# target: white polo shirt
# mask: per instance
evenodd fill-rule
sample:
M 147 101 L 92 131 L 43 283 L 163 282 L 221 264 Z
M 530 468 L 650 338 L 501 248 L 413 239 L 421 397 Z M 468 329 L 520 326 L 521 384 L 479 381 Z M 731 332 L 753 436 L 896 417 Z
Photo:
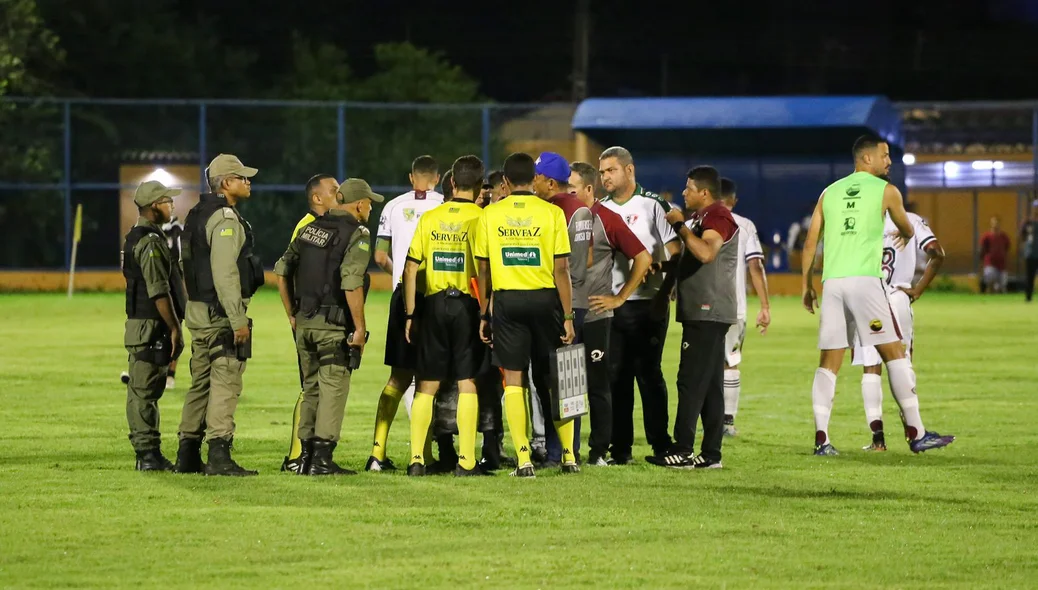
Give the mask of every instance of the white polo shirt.
M 401 282 L 408 249 L 410 245 L 420 218 L 423 213 L 443 203 L 443 195 L 434 191 L 417 192 L 413 190 L 400 195 L 386 203 L 382 211 L 376 238 L 391 239 L 391 249 L 390 256 L 393 262 L 393 286 L 397 285 Z

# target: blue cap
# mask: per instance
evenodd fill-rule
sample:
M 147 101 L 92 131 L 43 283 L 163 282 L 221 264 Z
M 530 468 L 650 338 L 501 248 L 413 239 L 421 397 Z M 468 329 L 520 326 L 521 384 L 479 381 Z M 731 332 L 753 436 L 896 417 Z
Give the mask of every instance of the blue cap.
M 568 183 L 570 175 L 569 163 L 559 154 L 552 152 L 543 152 L 537 159 L 535 165 L 535 173 L 542 175 L 555 180 L 560 183 Z

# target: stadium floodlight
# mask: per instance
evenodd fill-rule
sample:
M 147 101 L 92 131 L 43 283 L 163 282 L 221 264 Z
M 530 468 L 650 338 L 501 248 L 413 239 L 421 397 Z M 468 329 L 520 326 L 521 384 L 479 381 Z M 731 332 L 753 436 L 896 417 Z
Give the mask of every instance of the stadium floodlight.
M 173 187 L 176 181 L 175 177 L 163 168 L 157 168 L 144 179 L 147 181 L 157 181 L 168 187 Z
M 910 166 L 915 164 L 916 158 L 914 154 L 910 153 L 905 153 L 902 158 L 903 164 Z
M 944 163 L 943 168 L 945 175 L 950 178 L 957 177 L 959 173 L 960 167 L 958 163 L 952 161 L 948 161 Z

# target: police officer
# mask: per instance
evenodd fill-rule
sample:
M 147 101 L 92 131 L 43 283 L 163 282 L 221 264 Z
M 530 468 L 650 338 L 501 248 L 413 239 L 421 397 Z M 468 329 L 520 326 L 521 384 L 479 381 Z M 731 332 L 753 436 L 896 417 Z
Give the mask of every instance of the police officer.
M 264 282 L 262 263 L 254 253 L 254 238 L 251 226 L 237 211 L 236 205 L 248 199 L 251 193 L 250 178 L 257 173 L 257 169 L 245 166 L 235 155 L 220 154 L 209 164 L 207 175 L 211 193 L 202 195 L 199 202 L 188 214 L 181 241 L 185 279 L 187 289 L 186 324 L 192 335 L 191 387 L 186 394 L 179 431 L 180 441 L 176 468 L 177 472 L 240 476 L 257 475 L 256 471 L 242 469 L 231 457 L 230 451 L 235 429 L 234 414 L 242 388 L 242 377 L 247 359 L 251 356 L 251 321 L 245 315 L 250 298 Z M 208 464 L 202 465 L 200 451 L 203 437 L 209 440 Z
M 366 181 L 359 179 L 346 179 L 337 191 L 338 205 L 302 229 L 275 266 L 281 299 L 296 337 L 297 350 L 302 369 L 304 395 L 297 434 L 305 450 L 303 456 L 311 456 L 309 467 L 303 465 L 296 473 L 314 475 L 352 475 L 357 472 L 340 467 L 333 461 L 333 453 L 340 436 L 352 371 L 358 367 L 366 340 L 366 324 L 364 312 L 364 274 L 370 260 L 370 235 L 366 226 L 373 202 L 384 202 L 383 196 L 373 192 Z
M 180 189 L 171 189 L 156 181 L 141 183 L 135 192 L 134 201 L 140 211 L 137 223 L 125 237 L 123 252 L 123 274 L 126 279 L 125 308 L 127 317 L 124 340 L 129 357 L 126 410 L 130 441 L 136 453 L 136 469 L 140 471 L 169 471 L 173 466 L 160 452 L 159 412 L 158 403 L 165 389 L 168 364 L 178 357 L 184 346 L 180 325 L 184 302 L 178 285 L 182 280 L 179 267 L 172 255 L 160 226 L 172 219 L 173 197 L 181 193 Z

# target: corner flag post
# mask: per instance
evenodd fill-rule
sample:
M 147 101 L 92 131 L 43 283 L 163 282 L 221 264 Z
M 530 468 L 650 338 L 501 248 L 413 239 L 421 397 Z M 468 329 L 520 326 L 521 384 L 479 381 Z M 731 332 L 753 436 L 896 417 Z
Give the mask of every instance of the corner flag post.
M 75 217 L 73 235 L 68 283 L 67 296 L 71 300 L 74 288 L 74 279 L 78 245 L 81 239 L 82 227 L 82 204 L 78 204 Z

